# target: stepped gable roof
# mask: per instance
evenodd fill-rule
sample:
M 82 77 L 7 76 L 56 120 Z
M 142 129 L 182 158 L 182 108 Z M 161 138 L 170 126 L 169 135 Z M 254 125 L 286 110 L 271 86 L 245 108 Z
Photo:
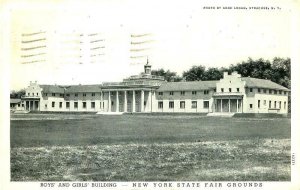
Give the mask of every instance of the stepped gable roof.
M 276 83 L 269 80 L 263 79 L 254 78 L 248 77 L 241 77 L 242 80 L 246 82 L 246 87 L 254 87 L 263 88 L 272 89 L 281 90 L 290 91 L 289 89 Z
M 42 89 L 43 93 L 64 93 L 64 89 L 57 85 L 39 85 L 43 90 Z
M 168 82 L 164 83 L 159 87 L 158 91 L 189 91 L 204 90 L 209 89 L 216 88 L 216 84 L 218 81 L 216 80 L 214 81 L 198 81 L 180 82 Z
M 21 99 L 15 99 L 11 98 L 10 101 L 11 105 L 12 104 L 20 103 L 21 101 Z

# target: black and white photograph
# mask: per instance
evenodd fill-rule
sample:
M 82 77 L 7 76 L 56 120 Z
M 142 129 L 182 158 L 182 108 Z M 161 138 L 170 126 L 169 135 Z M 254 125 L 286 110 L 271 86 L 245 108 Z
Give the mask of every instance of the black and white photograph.
M 299 134 L 297 119 L 299 102 L 296 97 L 299 89 L 297 72 L 299 61 L 299 35 L 299 1 L 268 1 L 264 0 L 236 1 L 192 1 L 102 0 L 75 1 L 63 0 L 27 1 L 8 0 L 1 3 L 1 43 L 3 51 L 1 70 L 2 89 L 1 102 L 1 181 L 0 189 L 96 189 L 235 189 L 239 188 L 254 189 L 299 189 L 299 168 L 298 159 Z

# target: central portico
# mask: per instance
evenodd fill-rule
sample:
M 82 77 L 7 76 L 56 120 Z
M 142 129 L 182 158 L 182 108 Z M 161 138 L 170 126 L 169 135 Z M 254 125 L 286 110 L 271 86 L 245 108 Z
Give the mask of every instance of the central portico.
M 107 102 L 107 105 L 102 107 L 105 109 L 102 111 L 111 112 L 152 112 L 152 107 L 156 89 L 158 89 L 161 84 L 165 82 L 163 77 L 151 75 L 151 66 L 148 62 L 144 67 L 144 73 L 139 75 L 135 75 L 123 80 L 123 82 L 103 83 L 102 87 L 102 96 L 103 100 Z

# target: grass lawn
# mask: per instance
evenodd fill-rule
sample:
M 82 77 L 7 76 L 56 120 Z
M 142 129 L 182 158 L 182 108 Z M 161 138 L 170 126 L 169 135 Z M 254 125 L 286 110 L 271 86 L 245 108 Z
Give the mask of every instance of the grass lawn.
M 111 181 L 138 181 L 142 180 L 153 181 L 171 181 L 182 180 L 189 181 L 218 180 L 285 181 L 290 180 L 290 118 L 223 118 L 192 115 L 124 115 L 118 116 L 81 114 L 27 114 L 27 115 L 11 115 L 11 177 L 13 181 L 36 181 L 40 180 L 49 181 L 78 180 Z

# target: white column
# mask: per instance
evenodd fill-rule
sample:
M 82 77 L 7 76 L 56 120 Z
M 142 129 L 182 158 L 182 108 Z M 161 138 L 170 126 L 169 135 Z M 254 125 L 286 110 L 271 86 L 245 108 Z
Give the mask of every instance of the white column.
M 223 110 L 222 99 L 221 100 L 221 112 L 223 112 Z
M 237 98 L 236 101 L 237 103 L 236 108 L 236 112 L 239 112 L 238 107 L 238 102 L 239 102 Z
M 109 90 L 108 95 L 108 112 L 111 112 L 111 93 Z
M 119 112 L 119 93 L 120 92 L 116 91 L 116 112 Z
M 132 104 L 132 112 L 135 112 L 135 91 L 133 90 Z
M 141 103 L 140 101 L 141 107 L 140 105 L 141 109 L 141 112 L 144 112 L 144 90 L 141 90 Z
M 150 111 L 151 101 L 150 102 L 151 98 L 151 91 L 148 91 L 148 96 L 146 105 L 147 109 L 147 111 Z
M 103 92 L 100 92 L 100 106 L 102 111 L 104 108 L 102 101 L 103 103 Z
M 231 112 L 231 104 L 230 106 L 231 102 L 231 100 L 230 98 L 228 102 L 229 106 L 228 104 L 229 108 L 229 112 Z
M 27 101 L 24 101 L 24 110 L 27 110 L 26 104 L 27 106 Z
M 124 91 L 124 107 L 123 105 L 124 109 L 124 112 L 127 112 L 127 91 Z

